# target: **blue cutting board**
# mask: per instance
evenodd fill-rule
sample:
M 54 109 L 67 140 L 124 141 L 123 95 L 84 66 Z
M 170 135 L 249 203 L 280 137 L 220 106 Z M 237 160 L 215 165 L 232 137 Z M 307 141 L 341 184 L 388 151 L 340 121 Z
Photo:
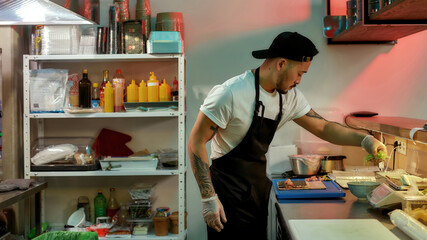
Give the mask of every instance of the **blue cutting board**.
M 285 181 L 287 179 L 273 179 L 272 184 L 276 194 L 278 201 L 281 202 L 281 200 L 298 199 L 308 199 L 331 198 L 345 197 L 345 192 L 333 181 L 323 181 L 324 185 L 325 185 L 326 189 L 306 189 L 300 190 L 302 189 L 290 190 L 278 190 L 277 182 L 281 181 Z M 291 179 L 294 180 L 304 180 L 304 178 L 299 179 Z

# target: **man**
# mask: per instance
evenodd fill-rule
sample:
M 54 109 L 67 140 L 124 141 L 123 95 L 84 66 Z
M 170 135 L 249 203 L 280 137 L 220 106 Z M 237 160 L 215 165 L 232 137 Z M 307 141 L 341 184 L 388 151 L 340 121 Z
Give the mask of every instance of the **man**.
M 193 171 L 199 186 L 202 198 L 202 214 L 208 226 L 208 239 L 266 239 L 268 204 L 271 182 L 266 176 L 266 160 L 265 155 L 276 131 L 286 123 L 291 120 L 320 138 L 335 144 L 355 146 L 362 146 L 365 150 L 374 155 L 380 150 L 387 151 L 382 143 L 371 136 L 359 133 L 337 123 L 324 119 L 311 108 L 302 93 L 295 87 L 300 83 L 302 75 L 308 71 L 311 61 L 318 51 L 309 39 L 295 32 L 283 32 L 275 38 L 269 49 L 252 52 L 253 57 L 266 60 L 257 70 L 249 70 L 213 88 L 203 103 L 189 138 L 188 150 Z M 209 159 L 205 144 L 212 139 L 211 150 L 212 165 L 209 169 Z

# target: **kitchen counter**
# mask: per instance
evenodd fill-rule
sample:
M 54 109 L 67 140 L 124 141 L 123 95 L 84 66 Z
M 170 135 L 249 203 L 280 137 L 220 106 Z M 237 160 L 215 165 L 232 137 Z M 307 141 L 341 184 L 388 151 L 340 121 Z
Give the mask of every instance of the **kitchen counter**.
M 366 200 L 359 200 L 351 194 L 349 190 L 345 190 L 346 196 L 342 198 L 317 200 L 313 199 L 307 200 L 302 200 L 297 203 L 280 203 L 276 202 L 276 206 L 278 222 L 280 229 L 279 233 L 283 239 L 293 239 L 288 231 L 289 220 L 298 219 L 376 219 L 379 221 L 396 236 L 400 239 L 405 240 L 412 240 L 406 234 L 392 224 L 389 217 L 386 212 L 382 211 L 383 210 L 373 208 Z

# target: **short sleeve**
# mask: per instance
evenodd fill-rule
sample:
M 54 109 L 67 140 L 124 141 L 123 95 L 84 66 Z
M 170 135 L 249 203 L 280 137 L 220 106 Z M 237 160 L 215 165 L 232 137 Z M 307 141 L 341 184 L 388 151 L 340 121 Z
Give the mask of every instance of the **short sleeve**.
M 200 109 L 205 115 L 221 128 L 225 128 L 230 120 L 231 119 L 232 107 L 233 102 L 232 99 L 232 94 L 230 90 L 222 85 L 218 85 L 212 88 Z
M 295 111 L 293 115 L 292 119 L 296 119 L 301 117 L 308 113 L 310 111 L 311 107 L 308 102 L 303 93 L 296 88 L 294 88 L 295 90 L 295 98 L 296 102 Z

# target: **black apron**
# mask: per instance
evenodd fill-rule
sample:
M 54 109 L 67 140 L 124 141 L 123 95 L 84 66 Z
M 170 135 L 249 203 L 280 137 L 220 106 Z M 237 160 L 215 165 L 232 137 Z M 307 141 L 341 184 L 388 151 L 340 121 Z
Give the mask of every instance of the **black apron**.
M 267 239 L 267 227 L 268 205 L 271 185 L 271 181 L 266 177 L 266 160 L 265 155 L 273 138 L 282 115 L 282 97 L 279 92 L 280 102 L 279 112 L 275 120 L 264 118 L 264 109 L 265 107 L 259 99 L 259 67 L 255 73 L 256 104 L 251 125 L 241 143 L 224 156 L 214 160 L 210 168 L 212 182 L 215 190 L 224 208 L 228 222 L 224 224 L 224 229 L 219 233 L 208 226 L 208 240 L 219 239 L 259 239 L 257 240 Z M 261 111 L 261 116 L 258 116 L 259 111 Z

